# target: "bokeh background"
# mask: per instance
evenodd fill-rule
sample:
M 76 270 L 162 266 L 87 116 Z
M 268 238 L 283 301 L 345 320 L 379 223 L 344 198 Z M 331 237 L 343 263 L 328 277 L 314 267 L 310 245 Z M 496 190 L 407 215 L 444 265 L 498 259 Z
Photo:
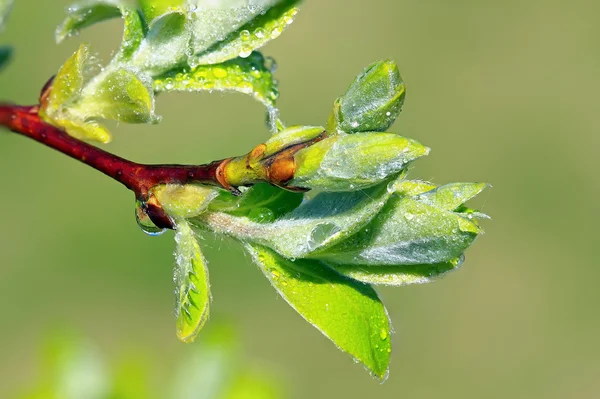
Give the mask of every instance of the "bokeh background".
M 288 307 L 234 242 L 206 239 L 214 299 L 211 322 L 224 320 L 234 325 L 244 356 L 277 371 L 292 398 L 368 397 L 389 398 L 593 398 L 600 397 L 600 346 L 598 232 L 600 94 L 600 3 L 591 0 L 455 1 L 430 0 L 307 1 L 290 30 L 263 50 L 278 61 L 281 115 L 288 124 L 324 124 L 334 101 L 364 66 L 379 58 L 396 59 L 409 89 L 404 109 L 393 130 L 431 146 L 432 154 L 417 162 L 411 175 L 441 183 L 453 181 L 489 181 L 494 187 L 473 203 L 494 218 L 485 224 L 486 232 L 468 252 L 463 269 L 431 285 L 380 289 L 396 329 L 390 379 L 382 386 Z M 187 347 L 176 340 L 172 304 L 172 233 L 157 237 L 144 236 L 135 223 L 133 197 L 126 189 L 91 169 L 20 136 L 0 132 L 0 397 L 4 398 L 40 379 L 39 353 L 48 332 L 66 326 L 90 338 L 109 360 L 135 350 L 155 360 L 153 384 L 161 385 L 161 376 L 173 368 Z M 156 126 L 114 126 L 115 139 L 108 150 L 143 163 L 201 163 L 245 152 L 267 136 L 262 106 L 244 95 L 177 94 L 160 96 L 157 108 L 164 121 Z M 120 40 L 120 20 L 99 25 L 57 47 L 52 35 L 69 1 L 17 0 L 10 23 L 0 40 L 16 47 L 15 59 L 0 76 L 0 98 L 20 103 L 34 103 L 42 85 L 82 41 L 88 41 L 105 60 Z

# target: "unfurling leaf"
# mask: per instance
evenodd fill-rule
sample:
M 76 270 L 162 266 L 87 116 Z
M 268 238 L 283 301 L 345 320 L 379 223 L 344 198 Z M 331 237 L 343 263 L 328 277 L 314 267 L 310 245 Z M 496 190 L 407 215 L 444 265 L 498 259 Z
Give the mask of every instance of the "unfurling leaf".
M 336 128 L 347 133 L 374 131 L 386 131 L 393 123 L 400 112 L 405 96 L 405 87 L 395 62 L 387 60 L 377 62 L 367 67 L 355 80 L 344 95 L 335 102 L 333 114 L 330 118 L 330 128 Z
M 178 8 L 161 15 L 152 21 L 146 36 L 142 41 L 137 51 L 132 57 L 132 63 L 153 76 L 162 73 L 186 62 L 188 54 L 189 43 L 191 36 L 191 31 L 189 26 L 188 15 L 184 10 Z
M 295 6 L 299 0 L 264 0 L 247 3 L 240 1 L 234 1 L 229 4 L 214 6 L 203 4 L 198 5 L 193 15 L 193 30 L 192 51 L 197 55 L 190 60 L 191 65 L 210 64 L 215 64 L 239 57 L 248 57 L 252 52 L 280 35 L 287 26 L 293 22 L 294 17 L 298 10 Z
M 393 196 L 382 210 L 364 230 L 318 256 L 337 264 L 348 265 L 415 265 L 447 262 L 460 257 L 481 231 L 474 222 L 455 213 L 431 206 L 413 199 Z
M 266 68 L 264 58 L 259 52 L 255 52 L 247 58 L 236 58 L 217 65 L 200 65 L 191 69 L 176 69 L 160 75 L 153 79 L 155 92 L 186 91 L 235 91 L 251 95 L 256 99 L 269 107 L 273 107 L 278 94 L 277 85 L 270 70 Z
M 174 10 L 181 9 L 186 2 L 185 0 L 138 0 L 141 9 L 145 20 L 148 25 L 150 25 L 158 18 Z
M 360 265 L 339 265 L 328 263 L 328 265 L 339 273 L 348 277 L 366 284 L 394 286 L 399 286 L 429 283 L 460 267 L 465 257 L 462 257 L 445 263 L 414 265 L 386 265 L 382 266 Z
M 273 222 L 299 206 L 303 199 L 303 194 L 287 191 L 265 183 L 258 183 L 245 191 L 241 197 L 236 197 L 228 192 L 224 192 L 210 204 L 210 210 L 223 212 L 240 217 L 244 216 L 253 222 L 262 223 L 268 223 Z
M 77 98 L 80 94 L 84 84 L 84 72 L 89 56 L 89 50 L 85 45 L 81 45 L 77 51 L 70 57 L 60 69 L 54 79 L 48 96 L 45 104 L 42 104 L 45 115 L 51 118 L 59 117 L 57 115 L 67 112 L 65 108 Z
M 124 6 L 124 2 L 117 0 L 87 0 L 80 1 L 72 5 L 67 8 L 67 16 L 61 25 L 57 28 L 55 36 L 58 44 L 65 39 L 79 33 L 80 30 L 99 22 L 114 18 L 121 16 L 122 9 Z
M 145 76 L 138 75 L 132 70 L 122 68 L 111 70 L 96 83 L 92 82 L 82 91 L 80 100 L 71 108 L 70 112 L 80 115 L 87 119 L 107 119 L 132 123 L 141 123 L 156 122 L 156 117 L 154 113 L 154 97 L 150 81 L 147 81 Z
M 386 310 L 374 290 L 370 286 L 342 277 L 324 264 L 317 261 L 303 260 L 290 261 L 263 247 L 249 244 L 245 247 L 255 262 L 281 296 L 305 319 L 332 341 L 337 347 L 365 365 L 376 377 L 382 380 L 386 379 L 391 349 L 391 328 Z
M 230 235 L 239 240 L 254 242 L 273 249 L 283 256 L 292 259 L 306 257 L 312 253 L 329 247 L 350 237 L 373 219 L 382 209 L 390 195 L 385 184 L 362 191 L 339 193 L 322 193 L 272 223 L 264 224 L 253 222 L 247 218 L 234 216 L 224 213 L 207 213 L 194 220 L 194 224 L 208 227 L 219 233 Z
M 374 185 L 389 177 L 399 173 L 412 161 L 429 153 L 429 149 L 416 141 L 390 133 L 359 133 L 350 135 L 341 133 L 302 149 L 295 154 L 296 168 L 293 179 L 288 185 L 309 188 L 315 188 L 330 191 L 341 191 L 354 190 Z
M 184 342 L 193 342 L 200 330 L 208 319 L 210 300 L 210 291 L 207 266 L 196 237 L 189 225 L 184 219 L 178 219 L 176 223 L 176 265 L 174 277 L 176 299 L 177 337 Z

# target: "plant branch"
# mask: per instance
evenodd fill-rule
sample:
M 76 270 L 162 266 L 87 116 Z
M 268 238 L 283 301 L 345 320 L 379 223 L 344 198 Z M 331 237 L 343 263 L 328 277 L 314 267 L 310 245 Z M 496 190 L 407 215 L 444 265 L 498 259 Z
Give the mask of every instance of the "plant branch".
M 99 171 L 119 182 L 134 192 L 137 199 L 143 202 L 152 202 L 148 191 L 153 187 L 162 184 L 188 184 L 193 183 L 208 184 L 227 188 L 234 192 L 238 191 L 228 186 L 220 175 L 220 166 L 224 164 L 226 160 L 213 162 L 208 164 L 195 166 L 181 165 L 148 165 L 136 163 L 117 156 L 71 136 L 62 130 L 42 121 L 38 113 L 39 106 L 31 106 L 0 105 L 0 125 L 54 149 Z M 154 204 L 154 208 L 149 214 L 152 219 L 163 227 L 172 227 L 162 213 L 159 205 Z

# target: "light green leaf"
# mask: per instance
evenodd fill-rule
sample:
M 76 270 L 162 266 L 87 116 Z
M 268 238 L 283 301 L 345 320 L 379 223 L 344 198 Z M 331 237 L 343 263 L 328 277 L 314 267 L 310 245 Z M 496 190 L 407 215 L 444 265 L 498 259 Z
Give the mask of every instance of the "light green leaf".
M 7 65 L 10 60 L 13 51 L 12 47 L 6 46 L 1 46 L 0 49 L 0 71 Z
M 154 98 L 150 79 L 142 75 L 138 75 L 133 71 L 123 68 L 109 70 L 106 75 L 98 76 L 96 81 L 86 86 L 82 93 L 81 98 L 70 110 L 73 114 L 80 115 L 87 119 L 96 119 L 100 118 L 133 123 L 151 123 L 157 121 L 154 112 Z
M 116 58 L 120 61 L 129 60 L 138 49 L 145 35 L 145 28 L 144 23 L 137 9 L 126 7 L 122 7 L 121 11 L 124 22 L 124 28 L 120 51 Z
M 277 84 L 273 79 L 271 72 L 265 67 L 265 60 L 260 53 L 256 52 L 246 59 L 238 58 L 215 65 L 201 65 L 189 70 L 173 70 L 154 78 L 154 88 L 156 92 L 183 91 L 235 91 L 251 95 L 256 99 L 269 107 L 273 107 L 278 94 Z
M 146 36 L 142 41 L 137 52 L 133 56 L 132 63 L 138 66 L 146 72 L 156 75 L 171 69 L 179 65 L 183 65 L 187 59 L 189 43 L 191 32 L 187 14 L 184 10 L 175 9 L 175 10 L 161 15 L 152 21 Z
M 410 198 L 393 196 L 375 219 L 359 233 L 339 244 L 322 252 L 310 255 L 342 265 L 413 265 L 443 263 L 460 257 L 481 231 L 472 221 L 457 214 L 422 203 Z
M 192 65 L 220 63 L 236 57 L 247 57 L 255 50 L 279 36 L 287 26 L 291 24 L 298 10 L 295 6 L 299 0 L 268 0 L 251 4 L 238 2 L 230 6 L 222 5 L 215 7 L 199 5 L 194 14 L 194 34 L 192 44 L 193 52 L 198 55 L 189 61 Z
M 13 6 L 13 0 L 0 0 L 0 31 L 4 29 L 4 26 Z
M 53 80 L 52 87 L 43 111 L 48 117 L 52 118 L 63 112 L 63 109 L 71 102 L 78 97 L 81 92 L 84 82 L 84 73 L 89 55 L 89 50 L 85 45 L 81 45 L 77 51 L 65 62 Z
M 400 112 L 405 96 L 405 87 L 395 62 L 387 60 L 377 62 L 367 67 L 355 80 L 344 95 L 338 101 L 334 107 L 334 114 L 330 119 L 338 123 L 333 123 L 339 130 L 349 133 L 373 131 L 386 131 L 393 123 Z
M 55 35 L 57 43 L 61 42 L 65 39 L 74 35 L 78 34 L 80 30 L 96 23 L 121 16 L 122 10 L 124 6 L 122 1 L 118 0 L 84 0 L 67 7 L 67 15 L 65 19 L 57 29 Z
M 444 210 L 453 211 L 463 204 L 483 191 L 488 185 L 485 183 L 450 183 L 420 194 L 414 197 L 414 199 L 424 203 Z
M 296 164 L 296 169 L 294 177 L 288 185 L 309 188 L 316 188 L 331 191 L 354 190 L 370 186 L 402 171 L 411 161 L 428 154 L 429 149 L 417 141 L 409 139 L 390 133 L 359 133 L 350 135 L 341 133 L 318 142 L 297 152 L 294 157 Z
M 272 248 L 282 255 L 291 259 L 302 258 L 313 252 L 327 248 L 349 237 L 358 231 L 373 219 L 380 211 L 391 194 L 386 190 L 386 183 L 366 190 L 341 193 L 322 193 L 311 199 L 273 223 L 263 224 L 256 223 L 244 217 L 236 217 L 228 214 L 216 212 L 203 214 L 192 222 L 200 228 L 208 228 L 218 233 L 229 235 L 243 242 L 254 242 Z
M 94 141 L 106 144 L 112 140 L 112 135 L 105 126 L 95 121 L 82 121 L 72 117 L 68 118 L 71 115 L 67 115 L 67 118 L 58 118 L 50 120 L 49 123 L 62 128 L 70 135 L 81 140 L 87 140 Z
M 67 9 L 67 16 L 63 22 L 56 30 L 56 39 L 59 43 L 67 38 L 77 34 L 83 29 L 93 24 L 121 16 L 124 20 L 124 30 L 120 53 L 115 59 L 123 60 L 128 59 L 139 46 L 145 34 L 143 21 L 138 11 L 134 8 L 128 7 L 125 2 L 118 0 L 88 0 L 74 4 Z
M 391 353 L 390 324 L 386 310 L 372 287 L 344 278 L 325 265 L 316 261 L 302 260 L 290 261 L 263 247 L 249 244 L 245 247 L 255 262 L 281 296 L 306 320 L 318 329 L 340 349 L 362 363 L 378 378 L 382 380 L 386 378 Z
M 184 219 L 178 219 L 176 223 L 176 265 L 174 279 L 176 286 L 176 292 L 177 337 L 182 341 L 189 343 L 194 341 L 197 335 L 209 317 L 210 291 L 206 261 L 202 254 L 196 237 L 189 225 Z
M 172 11 L 177 10 L 182 10 L 182 5 L 187 2 L 184 0 L 138 0 L 141 9 L 145 20 L 148 25 L 150 25 L 158 18 Z
M 463 261 L 464 257 L 461 257 L 444 263 L 417 265 L 391 266 L 355 265 L 337 265 L 330 263 L 327 264 L 339 273 L 348 277 L 367 284 L 394 286 L 401 286 L 413 284 L 422 284 L 432 282 L 450 272 L 459 268 Z

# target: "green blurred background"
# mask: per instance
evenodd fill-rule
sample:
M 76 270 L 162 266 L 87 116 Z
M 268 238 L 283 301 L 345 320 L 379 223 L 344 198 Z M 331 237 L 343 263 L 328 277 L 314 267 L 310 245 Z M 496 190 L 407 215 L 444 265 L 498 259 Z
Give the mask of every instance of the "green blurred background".
M 592 398 L 600 396 L 600 330 L 597 256 L 593 247 L 598 238 L 598 176 L 600 64 L 600 3 L 591 0 L 467 1 L 373 0 L 368 2 L 332 0 L 326 2 L 306 1 L 293 27 L 263 50 L 279 62 L 281 117 L 289 124 L 324 124 L 334 100 L 366 65 L 382 57 L 397 60 L 408 88 L 407 102 L 393 131 L 418 139 L 433 149 L 429 157 L 417 162 L 410 175 L 441 183 L 453 181 L 488 181 L 495 186 L 474 203 L 494 218 L 484 224 L 488 233 L 477 240 L 461 270 L 432 285 L 380 289 L 396 329 L 390 379 L 382 386 L 289 308 L 233 242 L 206 238 L 214 298 L 211 322 L 226 320 L 235 325 L 245 356 L 276 370 L 293 398 L 364 397 L 393 398 Z M 2 398 L 40 378 L 39 351 L 48 332 L 65 325 L 94 341 L 108 359 L 132 350 L 156 359 L 154 375 L 167 374 L 187 347 L 176 340 L 172 290 L 173 244 L 171 232 L 157 238 L 144 235 L 135 224 L 132 193 L 95 171 L 18 135 L 0 132 L 1 227 L 0 238 L 0 392 Z M 174 94 L 159 97 L 157 108 L 164 121 L 156 126 L 114 126 L 115 140 L 105 148 L 139 162 L 201 163 L 245 152 L 267 136 L 262 106 L 244 95 Z M 90 42 L 105 60 L 120 40 L 120 21 L 99 25 L 57 47 L 52 35 L 69 1 L 17 0 L 8 28 L 0 40 L 16 47 L 15 59 L 0 76 L 0 98 L 20 103 L 35 103 L 40 88 L 82 41 Z

